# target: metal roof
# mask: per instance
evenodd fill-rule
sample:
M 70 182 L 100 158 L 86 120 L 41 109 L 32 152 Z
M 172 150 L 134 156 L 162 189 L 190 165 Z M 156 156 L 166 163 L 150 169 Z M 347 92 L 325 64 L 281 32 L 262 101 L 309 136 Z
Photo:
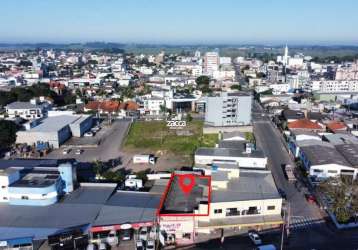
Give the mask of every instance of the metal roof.
M 311 165 L 318 165 L 333 164 L 337 164 L 345 166 L 351 166 L 346 160 L 334 147 L 330 147 L 319 145 L 312 145 L 308 146 L 305 146 L 301 147 L 301 150 L 306 156 L 310 162 Z
M 64 204 L 105 204 L 109 198 L 110 196 L 114 191 L 116 187 L 104 186 L 81 186 L 69 195 L 65 196 L 64 200 L 63 201 Z
M 272 174 L 268 171 L 248 171 L 240 170 L 240 178 L 235 178 L 228 180 L 227 188 L 223 189 L 212 189 L 211 202 L 224 202 L 237 201 L 254 200 L 273 199 L 277 199 L 281 198 L 278 192 L 273 179 Z
M 113 194 L 103 207 L 101 209 L 99 214 L 94 222 L 94 226 L 105 225 L 121 224 L 131 222 L 129 223 L 141 222 L 154 221 L 156 217 L 156 213 L 160 203 L 161 195 L 153 194 L 145 192 L 134 192 L 118 191 Z

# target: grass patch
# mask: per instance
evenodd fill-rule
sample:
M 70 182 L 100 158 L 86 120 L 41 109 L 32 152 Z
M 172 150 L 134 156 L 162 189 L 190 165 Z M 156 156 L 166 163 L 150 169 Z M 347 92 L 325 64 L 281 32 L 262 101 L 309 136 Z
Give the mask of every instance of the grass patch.
M 177 135 L 176 131 L 166 127 L 166 122 L 160 121 L 139 121 L 132 124 L 123 148 L 132 150 L 135 149 L 139 151 L 149 151 L 154 152 L 159 150 L 187 156 L 192 156 L 195 150 L 199 147 L 214 147 L 218 140 L 218 134 L 207 134 L 203 135 L 202 131 L 203 125 L 203 121 L 192 121 L 187 123 L 187 127 L 183 129 L 187 131 L 192 135 Z

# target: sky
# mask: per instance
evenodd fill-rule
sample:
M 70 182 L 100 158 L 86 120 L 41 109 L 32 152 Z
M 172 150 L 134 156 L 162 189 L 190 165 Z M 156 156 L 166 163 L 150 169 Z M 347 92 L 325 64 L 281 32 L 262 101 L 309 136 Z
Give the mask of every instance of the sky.
M 1 0 L 0 10 L 0 42 L 20 43 L 25 42 L 33 43 L 38 42 L 62 43 L 100 41 L 108 42 L 170 44 L 322 44 L 358 45 L 358 13 L 358 0 L 352 0 L 181 0 Z

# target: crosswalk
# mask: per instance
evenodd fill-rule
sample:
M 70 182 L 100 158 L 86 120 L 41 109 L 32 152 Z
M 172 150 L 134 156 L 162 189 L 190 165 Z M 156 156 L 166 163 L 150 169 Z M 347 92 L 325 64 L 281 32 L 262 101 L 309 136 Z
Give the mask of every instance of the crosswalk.
M 289 228 L 292 230 L 306 229 L 309 228 L 317 227 L 321 226 L 325 224 L 325 220 L 321 218 L 306 217 L 300 216 L 292 216 L 290 222 Z

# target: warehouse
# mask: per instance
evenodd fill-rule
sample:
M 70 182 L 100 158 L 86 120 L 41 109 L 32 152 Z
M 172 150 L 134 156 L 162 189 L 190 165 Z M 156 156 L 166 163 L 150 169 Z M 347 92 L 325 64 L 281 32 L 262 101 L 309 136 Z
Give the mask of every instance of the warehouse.
M 91 128 L 93 123 L 92 116 L 88 115 L 60 115 L 46 118 L 40 121 L 39 124 L 25 131 L 18 131 L 16 143 L 26 143 L 32 145 L 42 142 L 48 143 L 52 148 L 57 148 L 72 136 L 80 137 L 87 131 Z

